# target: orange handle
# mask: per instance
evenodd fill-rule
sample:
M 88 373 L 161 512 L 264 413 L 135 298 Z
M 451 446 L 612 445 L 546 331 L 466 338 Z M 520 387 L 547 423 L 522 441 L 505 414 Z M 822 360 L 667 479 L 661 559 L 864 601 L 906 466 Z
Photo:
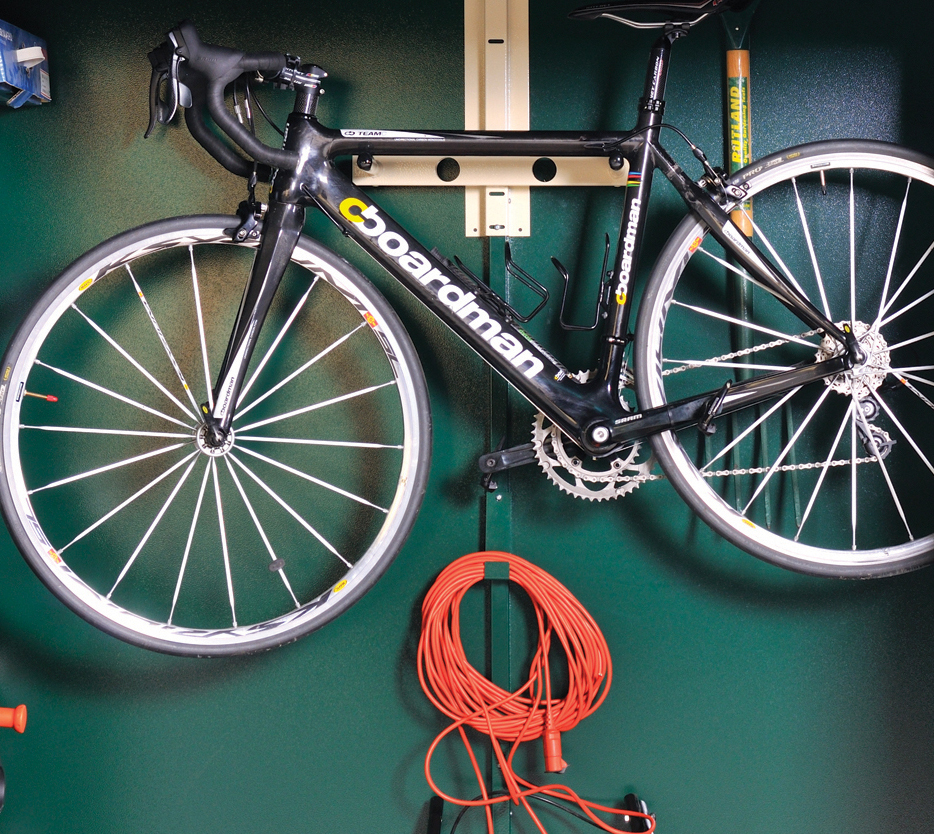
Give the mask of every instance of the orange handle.
M 27 720 L 27 709 L 25 705 L 21 705 L 15 708 L 0 708 L 0 727 L 11 727 L 20 733 L 24 732 Z

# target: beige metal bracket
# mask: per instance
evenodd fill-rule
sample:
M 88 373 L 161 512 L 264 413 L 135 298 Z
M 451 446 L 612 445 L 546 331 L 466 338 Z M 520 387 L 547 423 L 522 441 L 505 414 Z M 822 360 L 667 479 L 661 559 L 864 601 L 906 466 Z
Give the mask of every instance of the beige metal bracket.
M 355 167 L 354 178 L 356 183 L 369 186 L 457 186 L 478 187 L 491 191 L 507 187 L 552 186 L 625 186 L 628 178 L 628 163 L 619 170 L 612 169 L 606 157 L 541 158 L 531 157 L 451 157 L 443 158 L 435 156 L 381 156 L 375 158 L 370 169 L 365 171 Z
M 528 130 L 530 125 L 529 80 L 529 0 L 465 0 L 464 51 L 465 77 L 465 130 Z M 529 236 L 531 217 L 529 186 L 511 186 L 495 180 L 487 180 L 483 185 L 488 187 L 465 189 L 465 232 L 467 236 Z
M 468 237 L 495 236 L 529 236 L 531 232 L 530 186 L 626 186 L 629 169 L 628 164 L 614 171 L 605 157 L 552 158 L 468 156 L 448 157 L 383 155 L 375 158 L 367 171 L 353 165 L 354 182 L 366 186 L 456 186 L 465 188 L 465 232 Z M 529 0 L 465 0 L 464 54 L 465 68 L 465 130 L 529 130 L 530 121 L 529 94 Z

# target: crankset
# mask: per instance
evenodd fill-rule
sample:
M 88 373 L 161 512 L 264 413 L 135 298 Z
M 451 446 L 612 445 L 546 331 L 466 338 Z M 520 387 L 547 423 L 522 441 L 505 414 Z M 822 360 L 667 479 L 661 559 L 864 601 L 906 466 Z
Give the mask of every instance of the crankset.
M 638 441 L 622 448 L 617 453 L 601 458 L 590 458 L 557 427 L 539 412 L 533 422 L 533 450 L 538 463 L 548 478 L 564 492 L 591 501 L 602 501 L 621 497 L 632 491 L 644 481 L 654 479 L 651 473 L 655 463 L 654 455 L 643 453 L 645 447 Z
M 479 460 L 479 468 L 484 473 L 483 486 L 490 491 L 497 489 L 493 476 L 500 471 L 537 462 L 548 478 L 564 492 L 591 501 L 602 501 L 620 497 L 629 493 L 645 481 L 659 479 L 664 476 L 651 474 L 655 464 L 654 455 L 643 453 L 647 447 L 638 441 L 624 446 L 610 454 L 597 458 L 591 457 L 544 415 L 538 412 L 533 421 L 532 442 L 483 455 Z M 587 382 L 591 372 L 587 371 L 571 375 L 581 382 Z
M 660 477 L 651 474 L 655 464 L 654 455 L 644 453 L 648 447 L 637 441 L 622 447 L 611 454 L 597 458 L 590 457 L 565 434 L 542 414 L 537 413 L 533 422 L 532 437 L 532 449 L 539 465 L 547 477 L 561 490 L 576 497 L 592 501 L 602 501 L 622 497 L 637 488 L 642 482 Z M 592 375 L 592 371 L 583 371 L 572 375 L 581 382 L 587 382 Z M 631 385 L 631 378 L 620 378 L 620 390 Z M 625 409 L 626 404 L 621 395 L 620 399 Z

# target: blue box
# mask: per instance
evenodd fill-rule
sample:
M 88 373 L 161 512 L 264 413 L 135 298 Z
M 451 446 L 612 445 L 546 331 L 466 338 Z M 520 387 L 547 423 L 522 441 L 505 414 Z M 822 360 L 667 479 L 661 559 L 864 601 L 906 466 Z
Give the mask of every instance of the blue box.
M 26 104 L 40 104 L 51 100 L 49 83 L 48 56 L 45 41 L 5 22 L 0 19 L 0 102 L 16 108 Z

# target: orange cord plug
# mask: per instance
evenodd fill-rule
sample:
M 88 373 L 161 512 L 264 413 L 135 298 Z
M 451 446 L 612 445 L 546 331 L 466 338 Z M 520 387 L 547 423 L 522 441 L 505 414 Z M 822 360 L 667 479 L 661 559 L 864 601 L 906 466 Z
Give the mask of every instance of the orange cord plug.
M 0 727 L 11 727 L 20 733 L 24 732 L 27 720 L 27 709 L 25 705 L 21 705 L 15 708 L 0 708 Z
M 561 754 L 561 736 L 560 732 L 552 727 L 548 727 L 543 733 L 543 742 L 545 762 L 545 771 L 549 773 L 564 773 L 568 766 L 566 761 L 563 760 Z

